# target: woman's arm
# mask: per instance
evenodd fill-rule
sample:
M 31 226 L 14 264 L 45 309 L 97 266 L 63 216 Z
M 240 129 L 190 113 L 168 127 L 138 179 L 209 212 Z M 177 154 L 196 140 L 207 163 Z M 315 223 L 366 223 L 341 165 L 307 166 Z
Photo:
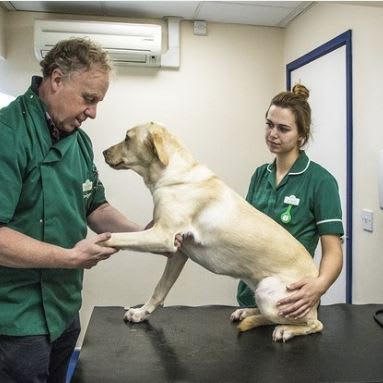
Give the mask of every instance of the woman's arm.
M 337 235 L 321 235 L 322 256 L 321 258 L 318 277 L 312 277 L 304 278 L 287 286 L 288 291 L 292 294 L 278 302 L 280 315 L 290 318 L 301 318 L 305 316 L 315 304 L 319 301 L 320 297 L 324 294 L 335 281 L 341 272 L 343 263 L 343 254 L 341 244 L 341 238 Z

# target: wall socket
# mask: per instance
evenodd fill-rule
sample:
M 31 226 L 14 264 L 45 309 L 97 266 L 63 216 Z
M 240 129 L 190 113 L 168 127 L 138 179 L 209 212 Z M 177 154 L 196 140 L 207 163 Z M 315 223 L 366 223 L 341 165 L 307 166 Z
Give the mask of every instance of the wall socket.
M 373 211 L 367 209 L 363 209 L 362 212 L 361 216 L 362 222 L 362 226 L 363 230 L 370 232 L 373 232 Z

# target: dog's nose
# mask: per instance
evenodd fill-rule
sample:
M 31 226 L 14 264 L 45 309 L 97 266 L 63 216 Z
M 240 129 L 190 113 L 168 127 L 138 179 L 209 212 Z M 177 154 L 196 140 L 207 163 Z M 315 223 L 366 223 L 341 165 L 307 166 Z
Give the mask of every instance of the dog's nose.
M 106 159 L 107 158 L 107 154 L 108 150 L 104 150 L 103 153 L 104 158 Z

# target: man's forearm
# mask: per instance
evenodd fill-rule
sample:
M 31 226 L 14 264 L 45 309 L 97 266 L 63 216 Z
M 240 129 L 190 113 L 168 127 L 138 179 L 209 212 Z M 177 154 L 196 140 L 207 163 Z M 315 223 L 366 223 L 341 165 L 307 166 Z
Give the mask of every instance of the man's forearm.
M 0 227 L 0 265 L 3 266 L 15 268 L 67 268 L 71 267 L 71 259 L 69 256 L 68 250 L 60 247 L 39 241 L 7 227 Z
M 111 205 L 107 203 L 105 203 L 92 212 L 88 217 L 88 224 L 91 229 L 97 233 L 110 232 L 124 232 L 141 231 L 145 229 L 137 224 L 129 220 L 121 213 Z

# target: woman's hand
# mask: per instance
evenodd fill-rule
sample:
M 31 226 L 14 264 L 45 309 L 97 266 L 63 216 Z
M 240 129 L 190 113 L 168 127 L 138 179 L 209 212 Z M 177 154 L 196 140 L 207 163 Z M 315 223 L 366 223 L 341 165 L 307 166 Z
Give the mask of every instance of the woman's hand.
M 323 282 L 320 277 L 311 277 L 307 278 L 304 278 L 287 286 L 287 290 L 291 293 L 286 297 L 277 302 L 279 310 L 279 315 L 289 318 L 298 319 L 302 318 L 309 313 L 309 312 L 317 303 L 326 290 Z
M 327 291 L 337 278 L 341 272 L 343 260 L 343 256 L 340 237 L 337 235 L 323 235 L 319 238 L 321 239 L 322 256 L 321 258 L 318 277 L 307 277 L 300 280 L 287 286 L 287 290 L 291 293 L 287 297 L 277 302 L 280 315 L 289 318 L 299 319 L 305 316 L 317 303 L 323 294 Z
M 182 234 L 178 233 L 175 237 L 174 244 L 177 248 L 178 250 L 182 245 L 183 241 L 183 237 Z

